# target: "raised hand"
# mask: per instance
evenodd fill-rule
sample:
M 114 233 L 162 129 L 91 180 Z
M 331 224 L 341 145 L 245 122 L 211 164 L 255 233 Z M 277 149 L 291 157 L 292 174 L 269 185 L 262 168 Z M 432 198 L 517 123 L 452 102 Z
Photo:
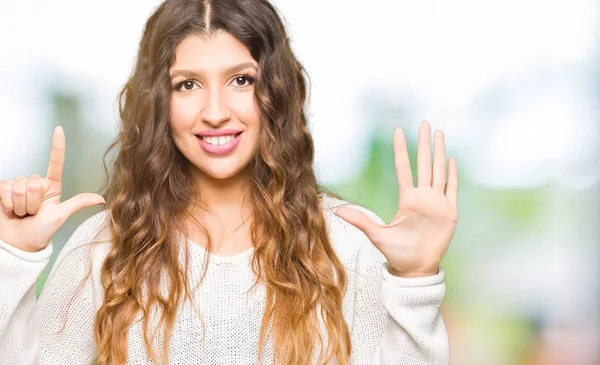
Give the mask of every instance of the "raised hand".
M 46 177 L 35 174 L 28 178 L 20 176 L 15 179 L 0 181 L 0 240 L 22 250 L 32 252 L 38 251 L 46 247 L 55 233 L 73 214 L 82 209 L 91 206 L 106 203 L 101 195 L 90 193 L 83 193 L 75 196 L 61 203 L 62 187 L 62 177 L 64 164 L 66 143 L 63 129 L 59 126 L 54 130 L 50 158 Z
M 396 214 L 391 223 L 383 225 L 377 223 L 358 210 L 345 206 L 337 209 L 336 214 L 365 233 L 370 240 L 387 260 L 392 274 L 404 277 L 418 277 L 434 275 L 439 271 L 439 264 L 447 249 L 454 233 L 458 220 L 457 196 L 458 192 L 458 169 L 456 159 L 451 157 L 448 162 L 448 180 L 446 180 L 446 155 L 443 131 L 437 130 L 434 135 L 434 159 L 432 168 L 431 147 L 431 128 L 428 122 L 422 122 L 419 129 L 417 160 L 418 188 L 414 186 L 405 137 L 401 127 L 395 129 L 394 138 L 395 165 L 399 187 L 399 206 Z

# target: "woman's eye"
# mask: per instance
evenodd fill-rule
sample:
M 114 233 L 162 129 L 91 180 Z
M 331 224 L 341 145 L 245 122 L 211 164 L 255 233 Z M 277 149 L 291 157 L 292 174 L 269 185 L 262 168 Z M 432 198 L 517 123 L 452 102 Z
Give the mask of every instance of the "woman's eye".
M 238 87 L 246 87 L 252 85 L 254 82 L 254 78 L 250 77 L 251 76 L 239 75 L 241 76 L 236 76 L 233 80 L 234 85 Z
M 195 81 L 191 80 L 186 80 L 181 82 L 176 86 L 176 90 L 181 91 L 192 91 L 197 85 Z

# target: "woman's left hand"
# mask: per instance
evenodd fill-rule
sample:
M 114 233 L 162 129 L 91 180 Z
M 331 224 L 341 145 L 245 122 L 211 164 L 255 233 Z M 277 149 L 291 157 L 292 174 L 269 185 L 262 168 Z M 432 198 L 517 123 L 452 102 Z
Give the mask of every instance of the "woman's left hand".
M 431 147 L 431 128 L 428 122 L 422 122 L 419 129 L 417 160 L 418 188 L 414 185 L 404 132 L 399 126 L 394 133 L 394 155 L 399 188 L 399 206 L 396 214 L 391 223 L 383 225 L 377 223 L 358 210 L 347 207 L 338 208 L 335 214 L 364 232 L 377 249 L 386 257 L 392 274 L 403 277 L 419 277 L 435 275 L 439 269 L 439 264 L 447 249 L 454 233 L 458 220 L 458 169 L 455 157 L 448 160 L 448 180 L 446 180 L 446 155 L 443 131 L 437 130 L 434 134 L 434 159 L 432 168 Z

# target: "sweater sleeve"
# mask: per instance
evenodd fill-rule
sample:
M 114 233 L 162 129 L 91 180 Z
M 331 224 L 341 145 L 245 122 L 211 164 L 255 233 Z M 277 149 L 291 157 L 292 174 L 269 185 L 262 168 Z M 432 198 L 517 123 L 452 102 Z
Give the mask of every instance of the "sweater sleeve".
M 351 363 L 355 365 L 371 364 L 384 365 L 447 365 L 449 361 L 449 343 L 446 327 L 439 309 L 445 295 L 445 273 L 442 269 L 434 276 L 419 278 L 403 278 L 392 275 L 388 269 L 388 264 L 385 258 L 361 231 L 355 230 L 356 239 L 360 243 L 355 263 L 356 269 L 354 309 L 351 333 L 353 348 Z M 381 219 L 372 212 L 360 207 L 355 207 L 382 224 Z
M 30 364 L 34 363 L 38 343 L 29 324 L 32 313 L 36 303 L 36 282 L 40 274 L 47 265 L 53 250 L 52 243 L 41 251 L 33 253 L 25 252 L 15 248 L 0 240 L 0 285 L 1 289 L 0 300 L 0 363 L 13 364 Z M 22 354 L 17 357 L 16 354 Z
M 62 250 L 53 267 L 39 298 L 35 296 L 36 282 L 40 274 L 47 265 L 52 251 L 52 245 L 37 253 L 24 252 L 0 241 L 0 283 L 3 291 L 0 297 L 0 364 L 17 364 L 24 365 L 41 364 L 45 365 L 64 364 L 88 364 L 93 361 L 96 353 L 93 332 L 95 313 L 91 280 L 90 239 L 97 232 L 98 214 L 85 222 L 75 231 Z

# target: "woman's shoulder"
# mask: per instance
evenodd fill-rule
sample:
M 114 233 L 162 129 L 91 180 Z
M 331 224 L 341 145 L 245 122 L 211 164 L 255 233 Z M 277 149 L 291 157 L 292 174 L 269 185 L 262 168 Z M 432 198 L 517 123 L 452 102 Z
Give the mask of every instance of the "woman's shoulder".
M 96 249 L 99 248 L 104 252 L 110 244 L 110 230 L 108 226 L 109 213 L 107 209 L 95 214 L 88 218 L 76 228 L 62 249 L 59 258 L 73 252 L 85 247 Z

